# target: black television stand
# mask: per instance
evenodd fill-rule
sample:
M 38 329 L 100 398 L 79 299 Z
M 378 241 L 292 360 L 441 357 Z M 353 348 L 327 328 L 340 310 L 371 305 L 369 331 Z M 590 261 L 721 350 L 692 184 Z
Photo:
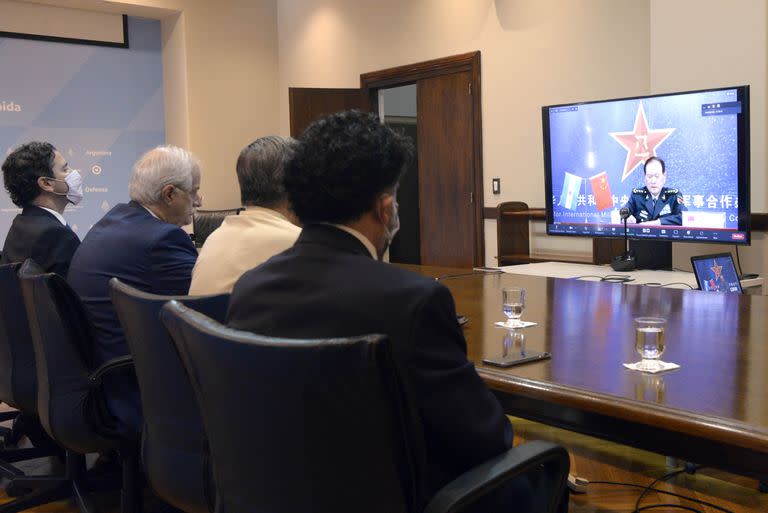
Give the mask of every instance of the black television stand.
M 672 242 L 668 241 L 656 241 L 637 239 L 630 239 L 629 244 L 630 250 L 635 254 L 636 260 L 636 269 L 668 270 L 672 270 Z

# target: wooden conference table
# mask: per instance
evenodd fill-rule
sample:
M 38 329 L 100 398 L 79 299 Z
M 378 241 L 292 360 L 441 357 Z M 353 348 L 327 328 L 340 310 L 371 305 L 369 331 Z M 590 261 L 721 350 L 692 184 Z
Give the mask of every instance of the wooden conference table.
M 510 414 L 694 462 L 768 481 L 768 296 L 736 295 L 511 274 L 470 273 L 468 269 L 402 266 L 431 277 L 461 274 L 440 279 L 453 293 L 458 313 L 470 317 L 465 329 L 469 358 L 476 364 L 479 374 Z M 522 318 L 539 324 L 522 330 L 527 350 L 552 352 L 549 360 L 502 369 L 482 364 L 483 357 L 500 356 L 510 341 L 507 330 L 493 326 L 495 321 L 505 320 L 501 310 L 501 288 L 508 286 L 526 287 L 526 307 Z M 633 318 L 644 314 L 667 318 L 667 350 L 661 359 L 682 365 L 677 370 L 651 375 L 628 370 L 621 365 L 640 359 L 634 348 Z

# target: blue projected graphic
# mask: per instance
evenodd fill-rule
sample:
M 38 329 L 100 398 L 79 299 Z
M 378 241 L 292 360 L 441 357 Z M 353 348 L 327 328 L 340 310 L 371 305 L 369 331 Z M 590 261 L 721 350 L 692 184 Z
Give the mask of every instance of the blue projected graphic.
M 665 161 L 665 210 L 660 210 L 662 216 L 672 208 L 682 212 L 682 221 L 671 223 L 681 227 L 723 231 L 721 239 L 738 238 L 733 232 L 739 229 L 738 120 L 742 107 L 735 88 L 646 98 L 610 101 L 549 108 L 548 115 L 553 223 L 549 227 L 551 233 L 587 230 L 591 233 L 609 230 L 611 225 L 621 227 L 620 209 L 629 202 L 634 190 L 645 187 L 643 164 L 652 155 Z M 638 224 L 634 228 L 635 236 L 652 231 Z M 587 228 L 557 226 L 561 224 L 592 225 Z
M 72 168 L 79 169 L 83 177 L 85 196 L 78 206 L 68 205 L 65 218 L 81 239 L 95 222 L 117 203 L 128 201 L 128 182 L 133 164 L 142 153 L 165 142 L 160 21 L 129 17 L 128 26 L 130 49 L 114 48 L 8 38 L 0 38 L 0 135 L 0 161 L 19 144 L 35 140 L 48 141 L 60 151 Z M 19 211 L 3 188 L 0 194 L 0 240 L 4 240 L 13 218 Z

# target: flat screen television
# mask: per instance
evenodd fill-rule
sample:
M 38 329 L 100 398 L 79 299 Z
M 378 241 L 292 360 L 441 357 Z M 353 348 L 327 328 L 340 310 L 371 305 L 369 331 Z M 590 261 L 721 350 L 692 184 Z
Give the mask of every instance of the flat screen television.
M 750 244 L 750 210 L 749 85 L 705 90 L 548 106 L 542 108 L 546 192 L 547 234 L 598 237 L 620 237 L 624 235 L 622 208 L 630 209 L 628 236 L 637 239 L 744 244 Z M 664 160 L 664 173 L 649 172 L 646 185 L 645 163 L 651 156 Z

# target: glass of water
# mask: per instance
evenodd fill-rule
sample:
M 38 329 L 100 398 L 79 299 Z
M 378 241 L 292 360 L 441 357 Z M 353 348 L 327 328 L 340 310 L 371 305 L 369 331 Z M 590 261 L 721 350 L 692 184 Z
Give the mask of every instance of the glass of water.
M 637 369 L 651 371 L 658 370 L 661 366 L 659 359 L 666 349 L 665 334 L 665 330 L 666 320 L 658 317 L 639 317 L 634 319 L 635 331 L 636 337 L 635 344 L 635 348 L 642 360 Z
M 525 297 L 526 293 L 524 288 L 516 287 L 502 288 L 502 296 L 503 312 L 508 319 L 506 324 L 513 327 L 521 325 L 520 319 L 525 307 Z

